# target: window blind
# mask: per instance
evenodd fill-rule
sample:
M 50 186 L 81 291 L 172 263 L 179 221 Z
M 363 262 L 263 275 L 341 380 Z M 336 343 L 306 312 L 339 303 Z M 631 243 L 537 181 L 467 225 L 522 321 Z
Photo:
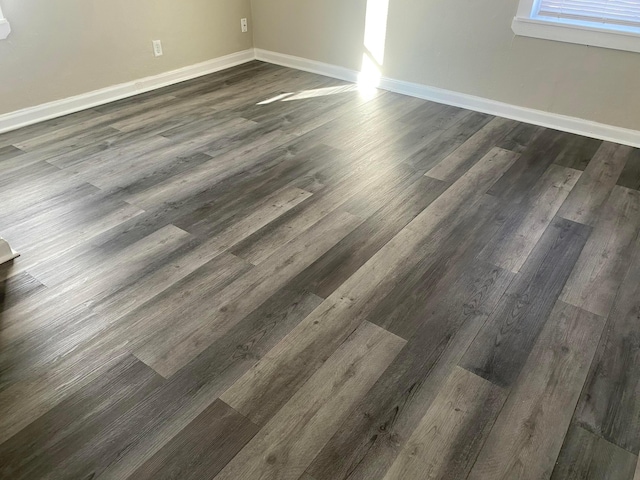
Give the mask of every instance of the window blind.
M 613 24 L 637 27 L 640 27 L 640 0 L 540 0 L 538 15 L 543 16 L 579 20 L 595 23 Z

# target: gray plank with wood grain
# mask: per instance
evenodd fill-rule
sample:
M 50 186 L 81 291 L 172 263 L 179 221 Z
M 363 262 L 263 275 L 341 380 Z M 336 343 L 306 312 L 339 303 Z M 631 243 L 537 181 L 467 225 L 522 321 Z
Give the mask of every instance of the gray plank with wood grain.
M 478 452 L 484 443 L 503 404 L 506 397 L 506 392 L 487 381 L 461 368 L 456 367 L 426 414 L 420 422 L 385 476 L 385 480 L 400 480 L 408 478 L 427 478 L 450 479 L 465 478 L 475 461 Z
M 212 478 L 232 459 L 260 429 L 220 400 L 216 400 L 187 426 L 143 465 L 133 473 L 132 477 L 138 479 L 169 479 L 173 478 L 188 479 Z
M 558 301 L 529 357 L 522 373 L 517 380 L 486 441 L 469 475 L 468 479 L 542 479 L 550 476 L 561 448 L 563 439 L 568 429 L 577 401 L 604 327 L 605 319 Z
M 578 424 L 602 436 L 610 442 L 635 454 L 640 453 L 640 364 L 637 360 L 640 352 L 640 323 L 638 319 L 640 311 L 640 237 L 635 244 L 633 259 L 619 291 L 588 379 L 576 411 L 576 420 Z
M 633 149 L 628 147 L 605 142 L 598 150 L 582 175 L 580 180 L 565 203 L 561 207 L 559 214 L 563 218 L 588 225 L 593 225 L 597 219 L 604 204 L 616 183 Z
M 582 480 L 593 479 L 634 480 L 634 470 L 637 460 L 636 456 L 575 424 L 572 424 L 570 428 L 552 474 L 551 480 Z
M 510 270 L 515 273 L 519 272 L 563 203 L 574 187 L 581 175 L 579 171 L 562 167 L 552 164 L 532 189 L 530 195 L 520 208 L 514 208 L 503 228 L 487 245 L 479 255 L 483 259 L 502 268 Z
M 461 366 L 501 386 L 511 386 L 516 380 L 539 334 L 542 330 L 580 254 L 590 232 L 589 227 L 562 219 L 557 219 L 548 228 L 525 265 L 522 272 L 516 277 L 499 304 L 463 358 Z
M 621 283 L 629 267 L 632 258 L 634 242 L 640 231 L 640 192 L 622 187 L 615 187 L 605 204 L 592 233 L 572 273 L 565 286 L 561 299 L 566 302 L 607 318 Z
M 259 432 L 216 478 L 221 479 L 254 478 L 265 479 L 294 478 L 299 477 L 348 414 L 353 405 L 364 395 L 379 376 L 394 359 L 406 342 L 400 338 L 366 321 L 356 329 L 307 383 L 301 387 L 291 399 Z

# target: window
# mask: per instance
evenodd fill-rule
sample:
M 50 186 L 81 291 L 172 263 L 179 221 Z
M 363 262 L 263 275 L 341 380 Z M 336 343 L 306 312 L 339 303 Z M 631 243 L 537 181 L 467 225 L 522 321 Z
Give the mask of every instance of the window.
M 11 31 L 10 25 L 9 23 L 4 16 L 2 12 L 2 8 L 0 5 L 0 40 L 7 38 L 7 37 Z
M 514 32 L 519 35 L 607 48 L 640 52 L 640 0 L 521 0 L 518 12 L 512 24 Z

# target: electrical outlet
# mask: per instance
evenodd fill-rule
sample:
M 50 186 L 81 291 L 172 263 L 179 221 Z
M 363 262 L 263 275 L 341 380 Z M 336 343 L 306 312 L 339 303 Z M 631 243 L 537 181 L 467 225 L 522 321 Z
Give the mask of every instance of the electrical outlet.
M 163 52 L 161 40 L 155 40 L 152 42 L 153 44 L 154 57 L 159 57 L 163 55 Z
M 248 32 L 248 25 L 247 18 L 242 18 L 241 21 L 241 31 L 244 33 Z

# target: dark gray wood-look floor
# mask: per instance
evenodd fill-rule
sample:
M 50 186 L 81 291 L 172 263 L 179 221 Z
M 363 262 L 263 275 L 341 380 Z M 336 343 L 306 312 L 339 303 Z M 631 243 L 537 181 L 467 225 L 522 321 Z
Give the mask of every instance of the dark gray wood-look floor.
M 0 268 L 0 479 L 301 479 L 305 480 L 518 479 L 640 479 L 640 154 L 639 150 L 386 92 L 365 95 L 351 84 L 254 61 L 226 71 L 0 135 L 0 232 L 23 256 Z

